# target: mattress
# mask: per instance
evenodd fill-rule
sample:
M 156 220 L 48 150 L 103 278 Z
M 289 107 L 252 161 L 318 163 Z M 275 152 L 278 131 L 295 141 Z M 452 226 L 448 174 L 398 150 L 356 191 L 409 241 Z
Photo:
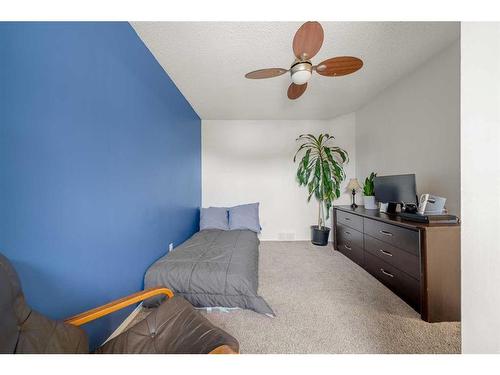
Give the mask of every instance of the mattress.
M 251 310 L 264 314 L 274 316 L 274 312 L 263 298 L 258 295 L 258 273 L 259 241 L 256 233 L 248 230 L 233 230 L 229 231 L 210 229 L 198 232 L 181 245 L 154 263 L 147 271 L 145 277 L 145 288 L 164 286 L 169 288 L 186 299 L 195 307 L 237 307 Z M 150 307 L 158 304 L 159 300 L 153 298 L 144 302 L 145 307 Z

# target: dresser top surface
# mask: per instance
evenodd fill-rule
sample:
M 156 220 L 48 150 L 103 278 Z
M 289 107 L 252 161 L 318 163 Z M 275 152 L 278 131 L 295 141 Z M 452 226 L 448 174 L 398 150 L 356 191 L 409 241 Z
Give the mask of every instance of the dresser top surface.
M 358 215 L 364 217 L 369 218 L 383 222 L 396 225 L 410 229 L 422 229 L 440 227 L 459 227 L 461 224 L 446 224 L 432 223 L 430 224 L 404 220 L 398 215 L 394 215 L 381 212 L 377 209 L 365 209 L 364 206 L 358 206 L 357 208 L 353 208 L 348 205 L 343 205 L 339 206 L 335 206 L 332 208 L 346 212 Z

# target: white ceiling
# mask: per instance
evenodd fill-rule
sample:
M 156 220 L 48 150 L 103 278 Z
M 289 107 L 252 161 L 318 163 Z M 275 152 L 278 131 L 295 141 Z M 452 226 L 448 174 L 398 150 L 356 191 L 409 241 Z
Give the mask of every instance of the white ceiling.
M 291 45 L 295 32 L 303 22 L 133 22 L 132 26 L 202 119 L 327 119 L 356 110 L 379 92 L 455 41 L 459 38 L 459 22 L 322 22 L 325 34 L 323 47 L 312 61 L 316 64 L 330 57 L 345 55 L 357 56 L 365 62 L 361 70 L 351 75 L 333 78 L 314 74 L 309 83 L 306 93 L 299 99 L 292 101 L 287 98 L 286 91 L 291 81 L 288 73 L 281 76 L 262 80 L 251 80 L 244 78 L 244 74 L 253 70 L 271 67 L 289 68 L 294 58 Z

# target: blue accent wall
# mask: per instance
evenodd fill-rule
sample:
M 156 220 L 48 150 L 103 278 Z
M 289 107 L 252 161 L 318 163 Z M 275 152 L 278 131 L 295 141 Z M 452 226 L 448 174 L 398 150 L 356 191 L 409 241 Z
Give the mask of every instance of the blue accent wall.
M 33 308 L 53 318 L 64 318 L 142 289 L 144 274 L 148 266 L 167 251 L 170 242 L 178 245 L 198 230 L 198 211 L 201 201 L 201 123 L 198 116 L 128 23 L 0 23 L 0 251 L 11 259 L 20 276 L 27 300 Z M 92 346 L 102 342 L 130 312 L 130 308 L 84 327 L 90 335 Z

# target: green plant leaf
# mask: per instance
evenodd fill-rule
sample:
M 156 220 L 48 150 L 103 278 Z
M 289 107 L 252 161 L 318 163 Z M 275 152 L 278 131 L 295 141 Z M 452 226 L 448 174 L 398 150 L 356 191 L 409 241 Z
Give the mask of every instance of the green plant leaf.
M 297 155 L 304 149 L 311 149 L 315 146 L 310 144 L 305 143 L 307 144 L 302 144 L 297 151 L 294 156 L 293 160 L 295 163 Z
M 311 155 L 311 149 L 308 149 L 305 154 L 302 160 L 302 164 L 304 169 L 306 169 L 309 163 L 310 153 Z
M 336 154 L 339 155 L 343 163 L 348 162 L 348 155 L 346 151 L 338 147 L 332 147 L 331 150 L 331 152 Z
M 321 178 L 320 171 L 321 173 L 321 159 L 319 158 L 316 159 L 314 175 L 318 180 Z
M 328 161 L 324 160 L 323 163 L 323 178 L 324 192 L 326 195 L 332 191 L 332 177 L 329 164 Z
M 365 182 L 363 188 L 363 194 L 366 196 L 371 196 L 375 195 L 374 192 L 374 176 L 375 178 L 377 174 L 375 172 L 371 172 L 371 174 L 367 177 L 365 178 Z
M 297 172 L 296 176 L 300 186 L 304 185 L 303 184 L 303 170 L 302 165 L 300 165 L 297 171 Z
M 337 163 L 336 159 L 335 161 L 332 155 L 331 150 L 330 148 L 325 148 L 325 153 L 327 157 L 327 158 L 331 164 L 335 164 Z

